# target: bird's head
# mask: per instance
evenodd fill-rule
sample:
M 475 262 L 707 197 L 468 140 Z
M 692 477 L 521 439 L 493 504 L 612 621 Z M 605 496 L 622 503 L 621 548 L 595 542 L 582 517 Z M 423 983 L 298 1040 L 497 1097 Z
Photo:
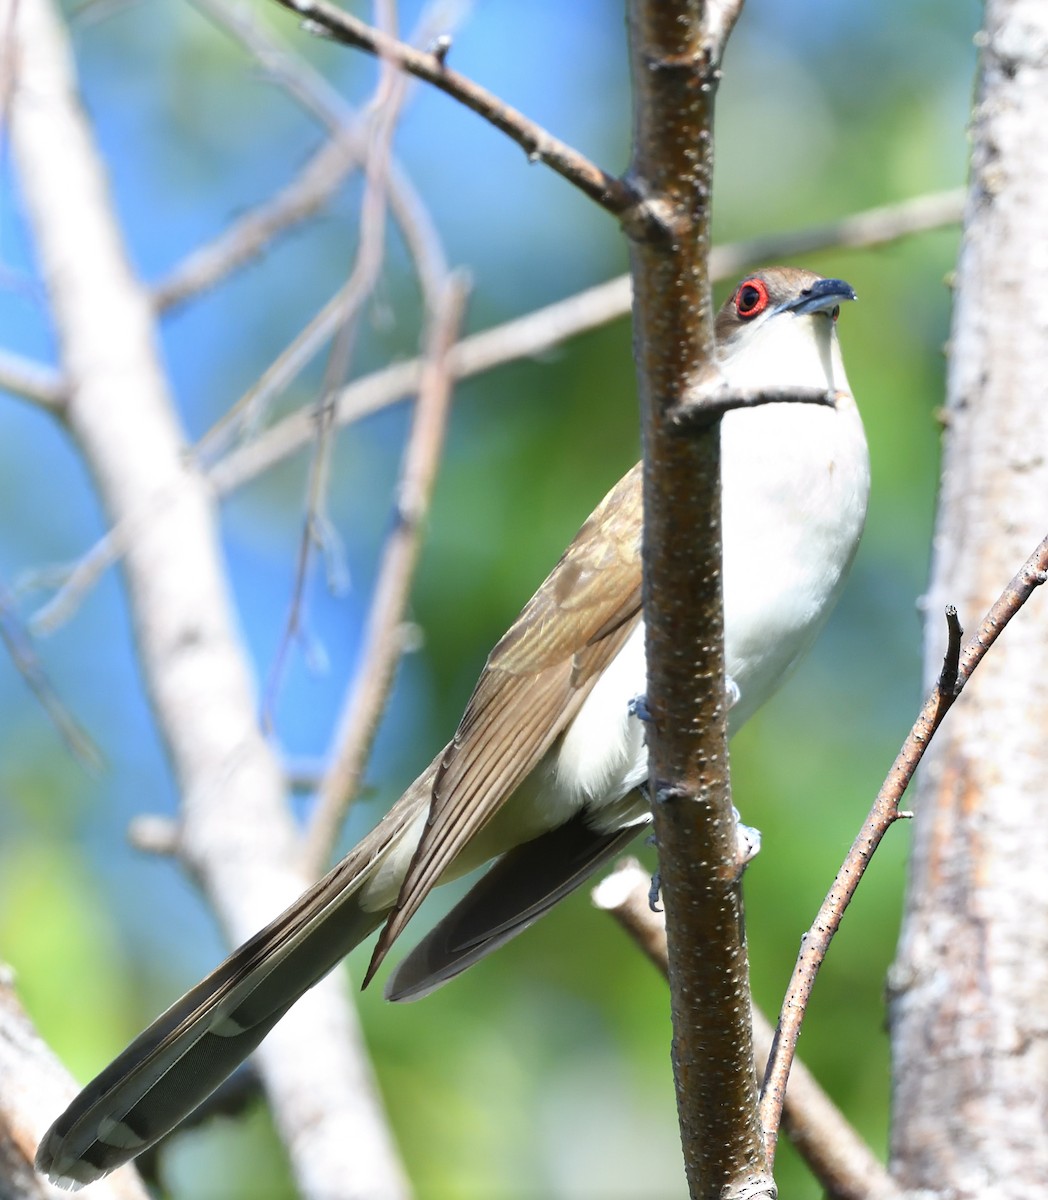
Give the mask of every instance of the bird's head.
M 840 357 L 835 326 L 841 302 L 857 298 L 853 288 L 843 280 L 823 277 L 801 268 L 770 266 L 745 277 L 722 306 L 716 318 L 716 336 L 721 367 L 730 385 L 737 387 L 783 386 L 792 387 L 823 387 L 833 390 L 849 390 Z

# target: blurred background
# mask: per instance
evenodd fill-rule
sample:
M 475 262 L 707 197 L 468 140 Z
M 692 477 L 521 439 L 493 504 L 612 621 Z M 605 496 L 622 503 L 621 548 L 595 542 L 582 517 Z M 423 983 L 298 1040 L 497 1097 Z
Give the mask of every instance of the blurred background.
M 765 837 L 745 884 L 755 996 L 774 1013 L 806 928 L 911 722 L 920 698 L 919 601 L 926 576 L 935 497 L 943 360 L 956 229 L 873 250 L 810 255 L 802 265 L 849 280 L 861 298 L 839 321 L 848 370 L 868 426 L 874 487 L 868 529 L 844 600 L 810 660 L 732 744 L 736 804 Z M 582 890 L 527 935 L 422 1004 L 390 1007 L 374 988 L 359 1003 L 393 1126 L 421 1200 L 685 1196 L 669 1064 L 666 987 Z M 136 813 L 175 813 L 177 797 L 141 686 L 119 574 L 111 571 L 65 626 L 37 646 L 55 688 L 103 751 L 105 768 L 94 777 L 74 761 L 8 659 L 0 659 L 0 957 L 16 968 L 21 994 L 43 1034 L 84 1080 L 223 953 L 220 937 L 195 890 L 172 863 L 132 851 L 125 832 Z M 345 843 L 371 825 L 451 733 L 485 656 L 594 504 L 639 454 L 628 322 L 624 321 L 460 386 L 411 609 L 421 642 L 404 664 Z M 718 241 L 786 231 L 964 181 L 977 0 L 888 0 L 875 6 L 750 0 L 729 49 L 719 101 L 715 210 Z M 82 86 L 136 267 L 151 282 L 291 178 L 325 135 L 231 40 L 184 0 L 67 4 Z M 467 327 L 481 329 L 624 271 L 626 244 L 612 220 L 474 116 L 431 89 L 415 86 L 397 135 L 395 150 L 429 204 L 451 259 L 475 280 Z M 624 19 L 620 3 L 488 0 L 446 12 L 456 31 L 451 63 L 614 172 L 628 164 L 630 119 Z M 352 178 L 326 214 L 277 242 L 262 260 L 162 322 L 163 350 L 189 439 L 201 436 L 344 280 L 354 254 L 361 181 Z M 296 652 L 274 708 L 274 739 L 292 763 L 318 763 L 357 654 L 408 416 L 403 404 L 349 428 L 338 437 L 330 512 L 343 543 L 350 587 L 334 596 L 317 570 L 307 594 L 311 653 Z M 897 826 L 878 855 L 820 978 L 801 1047 L 803 1058 L 880 1153 L 886 1144 L 889 1069 L 881 998 L 903 894 L 907 831 Z M 0 576 L 25 620 L 48 598 L 39 570 L 76 561 L 106 529 L 91 482 L 60 427 L 22 401 L 0 397 Z M 301 527 L 306 459 L 300 455 L 234 495 L 223 507 L 225 554 L 259 681 L 268 678 L 283 636 Z M 172 1197 L 277 1199 L 293 1193 L 261 1104 L 243 1122 L 217 1122 L 180 1140 L 164 1159 L 164 1182 Z M 9 155 L 0 176 L 0 345 L 54 363 L 54 340 Z M 353 361 L 356 374 L 417 351 L 419 307 L 406 254 L 395 237 Z M 375 62 L 302 33 L 287 13 L 254 0 L 254 11 L 355 103 L 374 88 Z M 805 1200 L 821 1193 L 786 1146 L 777 1171 L 782 1196 Z M 285 409 L 313 400 L 324 358 L 281 401 Z M 411 30 L 422 6 L 402 0 L 402 29 Z

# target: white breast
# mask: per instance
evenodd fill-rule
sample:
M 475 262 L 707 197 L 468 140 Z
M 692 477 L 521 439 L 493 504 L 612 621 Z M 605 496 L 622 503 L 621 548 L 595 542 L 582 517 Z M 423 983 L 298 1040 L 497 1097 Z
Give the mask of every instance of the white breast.
M 862 533 L 869 488 L 868 454 L 860 418 L 850 394 L 831 321 L 822 314 L 773 320 L 747 350 L 724 365 L 729 382 L 738 387 L 782 385 L 818 387 L 842 393 L 835 407 L 781 403 L 729 413 L 722 423 L 722 463 L 726 672 L 741 693 L 729 719 L 733 733 L 777 687 L 813 641 L 837 599 Z M 599 808 L 614 804 L 647 777 L 647 757 L 643 723 L 629 713 L 630 701 L 647 690 L 642 622 L 592 691 L 565 737 L 534 800 L 552 825 L 583 807 Z M 769 361 L 786 368 L 785 374 L 767 379 Z

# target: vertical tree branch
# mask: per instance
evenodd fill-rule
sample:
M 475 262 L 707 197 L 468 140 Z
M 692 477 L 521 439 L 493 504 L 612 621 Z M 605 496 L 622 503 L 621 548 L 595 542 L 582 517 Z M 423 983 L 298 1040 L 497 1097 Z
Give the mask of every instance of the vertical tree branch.
M 721 589 L 719 424 L 689 439 L 672 436 L 672 412 L 690 390 L 715 373 L 709 274 L 713 99 L 723 46 L 741 4 L 638 0 L 629 9 L 634 115 L 633 183 L 650 208 L 642 220 L 625 222 L 631 237 L 635 343 L 645 462 L 644 605 L 647 633 L 652 799 L 666 912 L 673 1027 L 673 1062 L 686 1168 L 692 1197 L 774 1196 L 757 1118 L 748 979 L 728 773 Z M 661 225 L 661 236 L 652 233 L 652 211 Z
M 242 941 L 299 892 L 306 881 L 295 871 L 296 839 L 284 801 L 280 768 L 257 727 L 255 691 L 235 625 L 219 552 L 210 489 L 189 458 L 159 362 L 149 299 L 129 269 L 101 168 L 75 92 L 75 78 L 64 31 L 47 0 L 20 0 L 16 25 L 20 74 L 13 114 L 13 145 L 69 382 L 67 424 L 96 482 L 111 522 L 148 510 L 157 494 L 167 497 L 125 549 L 125 575 L 142 673 L 183 799 L 182 854 L 213 904 L 231 941 Z M 360 1050 L 353 1014 L 338 976 L 317 987 L 278 1027 L 260 1052 L 262 1071 L 302 1194 L 308 1197 L 401 1197 L 406 1189 Z
M 1048 1039 L 1048 890 L 1045 886 L 1048 834 L 1044 809 L 1048 754 L 1048 607 L 1033 603 L 986 662 L 924 759 L 917 800 L 908 900 L 898 955 L 890 976 L 893 1061 L 892 1171 L 907 1188 L 978 1198 L 1029 1195 L 1048 1174 Z M 1048 412 L 1043 393 L 1048 364 L 1048 293 L 1028 285 L 1048 264 L 1048 12 L 1037 0 L 991 0 L 987 3 L 972 133 L 972 163 L 950 344 L 944 462 L 926 626 L 926 677 L 931 681 L 940 667 L 942 606 L 955 603 L 963 625 L 972 626 L 1029 545 L 1043 536 L 1048 519 Z

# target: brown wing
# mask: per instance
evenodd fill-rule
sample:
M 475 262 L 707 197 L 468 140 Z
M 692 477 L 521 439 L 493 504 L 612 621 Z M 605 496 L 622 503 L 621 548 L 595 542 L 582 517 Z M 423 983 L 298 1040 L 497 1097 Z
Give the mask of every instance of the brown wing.
M 598 677 L 632 632 L 640 615 L 642 501 L 639 463 L 612 489 L 582 527 L 558 563 L 491 654 L 454 737 L 445 752 L 435 780 L 428 821 L 395 905 L 379 938 L 365 982 L 371 978 L 397 936 L 465 844 L 491 819 L 573 719 Z

